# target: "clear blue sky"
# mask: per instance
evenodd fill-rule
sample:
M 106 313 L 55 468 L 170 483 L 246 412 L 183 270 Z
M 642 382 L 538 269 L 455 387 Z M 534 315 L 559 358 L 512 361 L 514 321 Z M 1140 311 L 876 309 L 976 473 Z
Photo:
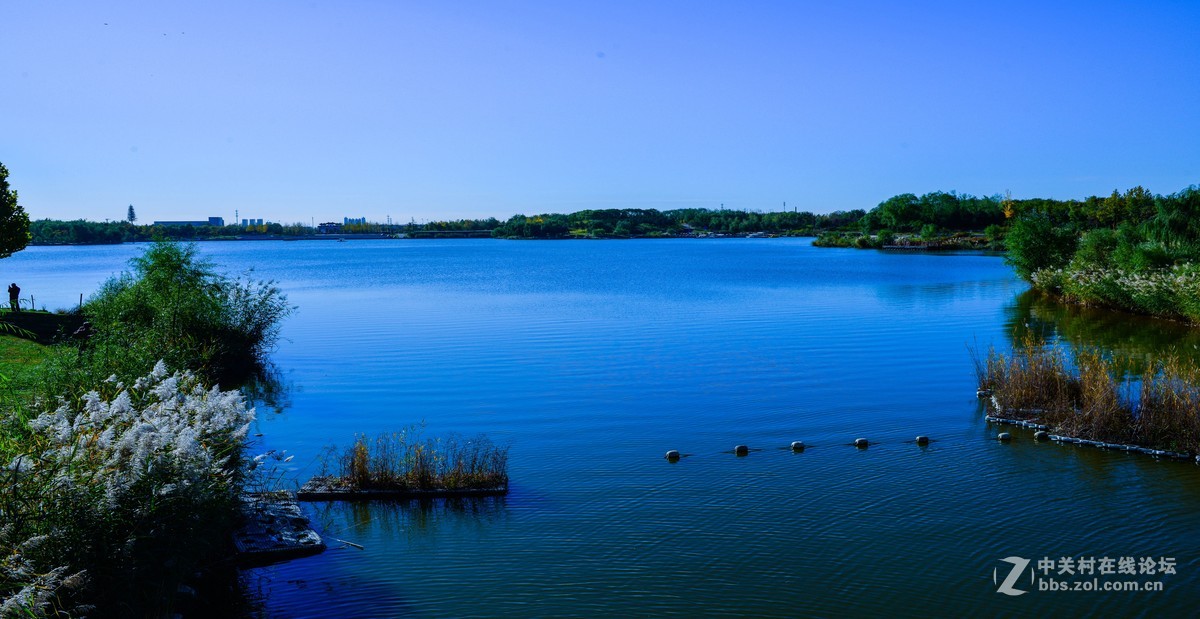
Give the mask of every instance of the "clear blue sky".
M 1010 190 L 1015 197 L 1077 198 L 1142 185 L 1156 193 L 1172 193 L 1200 180 L 1200 2 L 960 2 L 573 2 L 451 2 L 446 1 L 216 2 L 7 2 L 0 39 L 0 157 L 31 218 L 121 219 L 131 203 L 142 221 L 240 215 L 284 222 L 366 217 L 399 221 L 492 216 L 614 207 L 675 208 L 689 206 L 827 211 L 870 207 L 896 193 L 946 190 L 986 196 Z

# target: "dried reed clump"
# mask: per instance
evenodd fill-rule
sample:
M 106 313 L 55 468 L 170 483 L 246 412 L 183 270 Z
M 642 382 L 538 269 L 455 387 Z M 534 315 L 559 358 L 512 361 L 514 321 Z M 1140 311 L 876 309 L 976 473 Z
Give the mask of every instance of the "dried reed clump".
M 336 448 L 329 450 L 334 456 L 334 476 L 353 489 L 373 490 L 490 489 L 507 485 L 507 448 L 498 447 L 485 436 L 464 439 L 455 435 L 437 438 L 423 438 L 418 429 L 410 428 L 402 431 L 381 434 L 373 438 L 359 434 L 351 447 L 339 452 Z
M 1164 449 L 1200 454 L 1200 369 L 1172 356 L 1162 360 L 1148 368 L 1142 377 L 1142 387 L 1138 404 L 1139 415 L 1134 426 L 1134 434 L 1136 442 L 1147 445 L 1162 445 Z
M 1134 418 L 1133 409 L 1124 402 L 1119 393 L 1120 387 L 1114 377 L 1114 368 L 1112 363 L 1094 351 L 1079 351 L 1075 356 L 1080 391 L 1078 399 L 1075 403 L 1076 414 L 1064 416 L 1059 425 L 1063 432 L 1076 437 L 1109 442 L 1128 443 L 1132 438 L 1132 429 Z
M 1012 416 L 1026 418 L 1054 416 L 1056 411 L 1069 408 L 1071 402 L 1078 398 L 1079 381 L 1066 370 L 1067 362 L 1065 355 L 1060 350 L 1046 346 L 1027 337 L 1012 355 L 1003 355 L 994 350 L 990 350 L 983 364 L 975 364 L 981 389 L 990 389 Z
M 1038 420 L 1065 435 L 1092 440 L 1133 445 L 1178 452 L 1200 453 L 1200 369 L 1173 354 L 1151 362 L 1140 376 L 1126 379 L 1122 369 L 1130 360 L 1105 356 L 1094 350 L 1077 350 L 1072 353 L 1073 367 L 1062 349 L 1026 338 L 1011 355 L 990 350 L 984 362 L 975 361 L 981 389 L 990 389 L 1006 417 Z

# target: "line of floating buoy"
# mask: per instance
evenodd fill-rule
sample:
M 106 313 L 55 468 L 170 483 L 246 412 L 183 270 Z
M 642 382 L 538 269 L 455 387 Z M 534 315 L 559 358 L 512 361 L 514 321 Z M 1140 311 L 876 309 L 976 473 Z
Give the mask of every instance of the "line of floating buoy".
M 805 451 L 808 446 L 802 441 L 794 441 L 785 449 L 789 449 L 794 453 L 799 453 Z M 740 457 L 748 455 L 751 450 L 748 445 L 740 444 L 734 447 L 732 451 L 733 454 Z M 677 450 L 672 449 L 665 453 L 664 458 L 669 461 L 674 462 L 680 460 L 683 455 Z M 858 448 L 864 449 L 870 446 L 870 440 L 861 437 L 856 439 L 850 444 Z M 922 446 L 926 446 L 932 441 L 928 436 L 918 435 L 915 439 L 916 444 Z
M 1095 447 L 1102 449 L 1144 454 L 1160 458 L 1193 461 L 1200 465 L 1200 455 L 1195 455 L 1127 444 L 1113 443 L 1074 437 L 1049 434 L 1050 426 L 1033 421 L 998 415 L 985 415 L 985 421 L 1034 429 L 1034 439 L 1038 441 L 1052 441 L 1062 444 L 1071 444 Z M 994 410 L 1004 415 L 1010 415 L 1014 413 L 1029 415 L 1042 415 L 1045 411 L 1038 409 L 1013 409 L 1002 406 L 996 396 L 989 391 L 990 401 Z M 996 438 L 1002 441 L 1011 440 L 1003 438 L 1009 433 L 1002 433 Z

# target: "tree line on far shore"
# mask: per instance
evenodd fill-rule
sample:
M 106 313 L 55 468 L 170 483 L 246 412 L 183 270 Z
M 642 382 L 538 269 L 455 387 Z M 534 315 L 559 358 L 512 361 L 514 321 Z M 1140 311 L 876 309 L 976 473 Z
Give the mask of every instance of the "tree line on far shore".
M 820 214 L 804 211 L 761 212 L 727 209 L 687 208 L 663 211 L 652 209 L 588 209 L 567 214 L 549 213 L 529 216 L 516 214 L 492 231 L 493 237 L 523 239 L 605 238 L 692 236 L 707 234 L 733 235 L 759 233 L 792 236 L 812 236 L 824 230 L 838 229 L 854 225 L 867 213 L 860 209 Z

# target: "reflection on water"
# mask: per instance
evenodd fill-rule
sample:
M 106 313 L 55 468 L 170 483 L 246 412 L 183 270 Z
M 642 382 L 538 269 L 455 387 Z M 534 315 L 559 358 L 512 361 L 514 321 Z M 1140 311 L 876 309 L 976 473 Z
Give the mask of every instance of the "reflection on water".
M 284 372 L 272 361 L 268 360 L 263 363 L 257 364 L 252 374 L 241 383 L 240 389 L 248 404 L 255 407 L 260 414 L 265 408 L 277 413 L 281 413 L 291 406 L 290 394 L 292 385 L 287 381 Z
M 1030 335 L 1037 341 L 1055 342 L 1074 347 L 1094 347 L 1128 362 L 1126 369 L 1131 375 L 1140 375 L 1148 364 L 1167 355 L 1177 355 L 1194 363 L 1200 363 L 1200 329 L 1179 322 L 1097 308 L 1061 303 L 1046 295 L 1030 290 L 1016 296 L 1006 307 L 1006 323 L 1012 347 L 1021 347 Z
M 313 503 L 309 515 L 327 536 L 349 541 L 378 536 L 387 537 L 398 536 L 410 541 L 429 536 L 440 526 L 487 527 L 499 521 L 505 516 L 505 497 L 429 499 L 402 501 L 345 501 Z
M 1011 443 L 999 443 L 980 412 L 968 347 L 1008 349 L 1026 328 L 1074 343 L 1147 353 L 1166 343 L 1196 345 L 1195 336 L 1172 325 L 1041 302 L 993 255 L 940 256 L 813 248 L 803 239 L 609 242 L 395 241 L 203 244 L 200 249 L 217 263 L 276 280 L 299 310 L 287 320 L 275 359 L 287 389 L 279 414 L 259 416 L 261 449 L 287 449 L 298 481 L 318 471 L 324 446 L 421 423 L 434 435 L 484 433 L 510 448 L 508 497 L 454 502 L 305 504 L 332 548 L 320 556 L 248 572 L 268 617 L 647 616 L 907 616 L 993 614 L 1006 616 L 1171 614 L 1200 604 L 1200 468 L 1141 456 L 1040 443 L 1018 428 Z M 1181 567 L 1161 594 L 1109 593 L 998 595 L 991 576 L 1002 558 L 1103 556 L 1177 556 Z M 123 265 L 129 251 L 119 247 L 22 251 L 21 278 L 46 282 L 71 272 L 80 280 L 62 283 L 74 295 Z M 661 457 L 669 448 L 693 455 L 673 464 Z M 815 446 L 798 455 L 785 448 L 794 439 Z M 872 441 L 869 450 L 846 446 L 860 435 Z M 739 443 L 753 448 L 746 458 L 729 453 Z M 933 437 L 926 449 L 912 444 L 916 434 Z

